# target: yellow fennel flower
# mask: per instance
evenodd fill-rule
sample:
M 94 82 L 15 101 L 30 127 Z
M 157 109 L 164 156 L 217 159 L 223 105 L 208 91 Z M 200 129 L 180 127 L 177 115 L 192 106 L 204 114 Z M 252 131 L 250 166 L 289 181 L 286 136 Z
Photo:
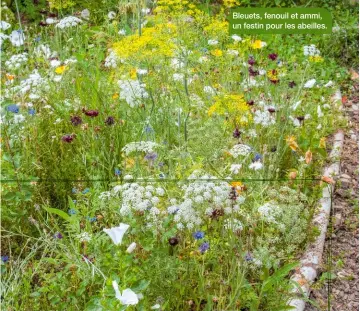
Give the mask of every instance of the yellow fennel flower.
M 223 55 L 223 53 L 220 49 L 216 49 L 212 51 L 211 50 L 211 54 L 214 56 L 219 57 Z
M 260 49 L 265 46 L 266 46 L 266 43 L 260 40 L 256 40 L 251 44 L 253 45 L 251 45 L 253 49 Z
M 60 75 L 63 74 L 64 71 L 67 70 L 67 66 L 63 65 L 61 66 L 60 66 L 55 69 L 55 73 Z

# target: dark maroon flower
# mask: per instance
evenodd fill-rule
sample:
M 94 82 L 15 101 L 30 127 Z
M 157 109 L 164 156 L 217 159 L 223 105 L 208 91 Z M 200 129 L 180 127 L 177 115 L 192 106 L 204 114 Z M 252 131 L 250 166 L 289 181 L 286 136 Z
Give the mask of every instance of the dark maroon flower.
M 99 112 L 96 110 L 87 110 L 83 109 L 83 111 L 85 114 L 86 115 L 91 117 L 95 117 L 98 116 Z
M 105 120 L 105 124 L 109 126 L 113 125 L 115 122 L 115 121 L 114 117 L 110 116 Z
M 75 136 L 71 135 L 67 134 L 69 135 L 65 135 L 62 137 L 62 141 L 67 143 L 71 143 L 73 141 L 74 137 Z
M 42 21 L 40 21 L 39 24 L 39 26 L 44 27 L 48 26 L 48 24 L 46 22 Z
M 168 241 L 171 246 L 175 246 L 179 243 L 179 239 L 176 237 L 170 237 Z
M 303 116 L 297 116 L 296 118 L 300 123 L 300 125 L 303 121 L 304 123 L 305 117 Z
M 241 134 L 241 133 L 237 127 L 233 132 L 233 137 L 235 138 L 239 138 Z
M 258 70 L 254 70 L 253 67 L 249 67 L 249 75 L 252 76 L 258 76 L 259 75 L 259 71 Z
M 271 83 L 275 84 L 279 83 L 280 80 L 276 79 L 277 80 L 270 80 Z
M 53 18 L 57 17 L 57 13 L 49 13 L 48 17 Z
M 290 83 L 288 84 L 290 88 L 292 88 L 296 86 L 296 83 L 294 81 L 290 81 L 292 82 L 288 82 Z
M 255 60 L 251 55 L 248 60 L 248 64 L 252 66 L 257 62 Z
M 235 201 L 236 201 L 237 197 L 237 192 L 235 187 L 232 187 L 229 194 L 229 199 Z
M 276 53 L 272 53 L 268 55 L 268 58 L 274 61 L 275 60 L 276 60 L 278 56 Z
M 273 113 L 277 110 L 275 108 L 271 107 L 270 107 L 267 109 L 269 113 Z
M 213 211 L 210 217 L 212 218 L 210 219 L 215 219 L 219 218 L 219 217 L 224 215 L 224 210 L 220 209 L 217 209 L 213 210 Z
M 248 102 L 247 100 L 247 105 L 252 106 L 254 105 L 254 101 L 253 100 L 249 100 Z
M 81 124 L 82 124 L 82 120 L 80 116 L 73 116 L 72 115 L 71 120 L 72 125 L 77 126 Z

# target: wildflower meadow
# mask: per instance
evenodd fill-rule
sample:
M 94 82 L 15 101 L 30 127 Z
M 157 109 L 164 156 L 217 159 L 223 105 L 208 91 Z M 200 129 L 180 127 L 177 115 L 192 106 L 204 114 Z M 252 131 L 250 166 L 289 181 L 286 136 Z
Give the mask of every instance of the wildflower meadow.
M 2 1 L 1 34 L 1 158 L 2 162 L 1 257 L 1 303 L 4 310 L 78 310 L 95 311 L 130 310 L 187 310 L 270 311 L 291 310 L 290 300 L 300 295 L 293 290 L 303 284 L 290 280 L 306 247 L 320 234 L 312 221 L 323 189 L 333 183 L 332 177 L 321 176 L 333 144 L 329 136 L 337 129 L 346 126 L 340 101 L 333 96 L 348 77 L 347 72 L 334 54 L 336 49 L 328 43 L 342 32 L 334 26 L 332 35 L 229 35 L 227 15 L 231 7 L 242 5 L 242 1 L 229 0 L 215 1 L 162 0 L 152 1 L 103 1 L 88 7 L 86 2 L 54 0 L 48 3 L 40 0 L 41 10 L 24 12 L 24 2 L 11 4 Z

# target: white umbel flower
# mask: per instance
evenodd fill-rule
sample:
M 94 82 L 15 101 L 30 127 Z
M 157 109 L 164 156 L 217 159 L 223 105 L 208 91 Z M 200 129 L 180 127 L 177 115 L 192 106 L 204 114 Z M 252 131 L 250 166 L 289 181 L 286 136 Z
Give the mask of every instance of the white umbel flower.
M 236 158 L 240 156 L 245 156 L 249 155 L 252 149 L 251 147 L 243 144 L 238 144 L 234 146 L 233 146 L 231 150 L 228 152 L 235 158 Z
M 72 16 L 68 16 L 60 20 L 59 23 L 57 23 L 55 27 L 58 28 L 62 29 L 74 27 L 83 22 L 82 21 L 82 20 L 76 17 Z

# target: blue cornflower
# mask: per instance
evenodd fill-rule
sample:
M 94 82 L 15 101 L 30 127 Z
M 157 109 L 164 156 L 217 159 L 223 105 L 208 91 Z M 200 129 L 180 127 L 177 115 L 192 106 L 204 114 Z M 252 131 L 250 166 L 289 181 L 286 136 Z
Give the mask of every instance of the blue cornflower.
M 256 153 L 254 159 L 253 157 L 253 162 L 259 161 L 262 160 L 262 155 L 258 153 Z
M 75 209 L 69 209 L 68 212 L 69 215 L 75 215 L 77 213 Z
M 36 110 L 32 108 L 28 110 L 29 115 L 33 115 L 32 116 L 36 114 Z
M 86 216 L 88 217 L 86 217 L 89 222 L 96 222 L 97 221 L 97 217 L 93 216 L 95 217 Z
M 115 176 L 120 176 L 121 174 L 121 170 L 117 168 L 115 168 L 114 172 Z
M 90 192 L 90 189 L 89 188 L 85 188 L 82 192 L 82 194 L 86 194 Z
M 210 246 L 209 242 L 204 242 L 204 243 L 200 245 L 199 250 L 201 253 L 202 254 L 204 254 L 210 247 Z
M 245 254 L 245 260 L 248 262 L 253 260 L 253 257 L 252 257 L 250 252 L 247 252 L 246 256 Z
M 75 188 L 72 188 L 72 193 L 75 194 L 79 191 Z
M 205 233 L 201 231 L 196 231 L 198 232 L 193 233 L 193 237 L 197 240 L 203 239 L 205 235 Z
M 201 52 L 205 53 L 209 51 L 208 50 L 207 48 L 203 48 L 202 47 Z
M 159 178 L 163 179 L 167 176 L 163 173 L 160 173 L 159 176 Z
M 12 104 L 8 106 L 7 105 L 7 110 L 10 112 L 14 113 L 18 113 L 19 112 L 19 108 L 16 104 Z
M 1 259 L 3 263 L 7 263 L 9 260 L 9 256 L 7 255 L 3 255 L 5 256 L 1 256 Z
M 62 239 L 63 237 L 63 235 L 59 232 L 57 232 L 53 235 L 54 239 Z
M 150 161 L 155 161 L 157 159 L 158 155 L 158 154 L 154 152 L 149 152 L 151 153 L 147 153 L 144 158 L 145 160 Z
M 34 40 L 36 42 L 42 41 L 41 40 L 41 36 L 37 36 Z
M 145 129 L 144 129 L 146 133 L 152 133 L 153 132 L 153 128 L 149 125 L 146 125 Z
M 162 167 L 166 164 L 163 162 L 159 162 L 158 165 L 160 167 Z

